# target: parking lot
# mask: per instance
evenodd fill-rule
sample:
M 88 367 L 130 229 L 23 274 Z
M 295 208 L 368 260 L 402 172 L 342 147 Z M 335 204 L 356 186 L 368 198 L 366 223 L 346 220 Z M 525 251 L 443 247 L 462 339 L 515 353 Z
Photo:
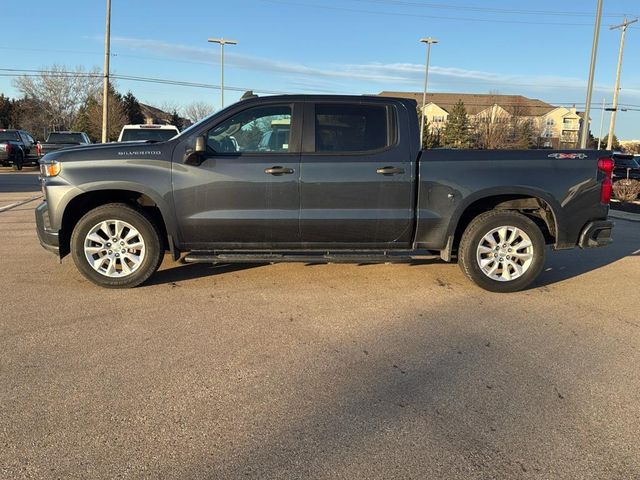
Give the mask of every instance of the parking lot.
M 84 280 L 67 257 L 62 264 L 39 246 L 35 231 L 32 201 L 0 213 L 0 281 L 3 288 L 0 316 L 0 478 L 344 478 L 598 478 L 640 479 L 640 222 L 616 220 L 615 243 L 606 249 L 550 253 L 543 273 L 532 289 L 516 294 L 492 294 L 479 289 L 465 279 L 457 266 L 434 260 L 412 265 L 326 265 L 212 266 L 175 264 L 168 259 L 147 285 L 131 290 L 103 290 Z M 36 171 L 0 171 L 0 208 L 38 195 Z

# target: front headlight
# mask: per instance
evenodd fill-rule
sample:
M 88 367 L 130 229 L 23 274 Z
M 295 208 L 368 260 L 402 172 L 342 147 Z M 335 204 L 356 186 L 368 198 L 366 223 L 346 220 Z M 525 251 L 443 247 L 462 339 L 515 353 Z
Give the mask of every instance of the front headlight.
M 61 163 L 54 160 L 50 160 L 45 162 L 40 161 L 40 172 L 43 177 L 52 177 L 56 176 L 60 173 L 61 169 Z

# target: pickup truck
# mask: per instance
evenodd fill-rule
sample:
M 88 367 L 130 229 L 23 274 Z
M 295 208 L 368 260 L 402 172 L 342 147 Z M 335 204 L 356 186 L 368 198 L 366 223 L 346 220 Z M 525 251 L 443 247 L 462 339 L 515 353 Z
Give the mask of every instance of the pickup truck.
M 85 132 L 65 131 L 58 132 L 50 132 L 44 144 L 41 144 L 41 151 L 43 155 L 54 151 L 73 146 L 83 145 L 87 145 L 92 143 L 89 137 Z
M 79 271 L 95 284 L 110 288 L 132 287 L 143 283 L 157 270 L 167 250 L 175 261 L 208 263 L 341 262 L 371 263 L 406 262 L 426 254 L 439 254 L 444 261 L 457 260 L 466 275 L 487 291 L 508 292 L 526 288 L 538 275 L 544 266 L 547 244 L 556 249 L 599 247 L 610 243 L 613 224 L 608 218 L 613 162 L 609 152 L 586 150 L 420 150 L 416 103 L 412 100 L 367 96 L 292 96 L 249 98 L 224 109 L 194 125 L 168 141 L 97 145 L 49 153 L 40 161 L 44 200 L 34 211 L 40 243 L 61 258 L 70 253 Z M 276 125 L 279 132 L 272 141 L 262 141 Z
M 0 129 L 0 166 L 13 166 L 14 170 L 21 170 L 26 163 L 37 164 L 41 155 L 40 146 L 29 133 L 21 130 L 11 129 Z

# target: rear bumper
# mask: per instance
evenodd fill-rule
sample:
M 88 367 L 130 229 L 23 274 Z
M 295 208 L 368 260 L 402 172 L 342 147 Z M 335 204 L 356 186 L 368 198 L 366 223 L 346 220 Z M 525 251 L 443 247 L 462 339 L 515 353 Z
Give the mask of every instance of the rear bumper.
M 601 247 L 609 245 L 612 241 L 611 233 L 614 226 L 614 222 L 607 220 L 602 220 L 600 221 L 593 221 L 588 223 L 583 229 L 580 235 L 578 245 L 581 248 L 586 248 Z
M 59 232 L 51 229 L 49 219 L 47 202 L 42 202 L 35 210 L 35 215 L 38 238 L 43 248 L 58 256 L 60 255 L 59 240 Z

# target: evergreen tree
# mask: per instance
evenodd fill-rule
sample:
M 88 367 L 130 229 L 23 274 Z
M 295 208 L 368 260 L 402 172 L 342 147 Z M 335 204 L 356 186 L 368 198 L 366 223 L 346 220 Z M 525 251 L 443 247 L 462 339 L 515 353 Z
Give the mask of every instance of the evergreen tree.
M 129 124 L 142 124 L 146 121 L 143 115 L 140 104 L 136 97 L 129 91 L 122 99 L 122 105 Z
M 616 135 L 615 134 L 613 135 L 612 148 L 614 150 L 619 150 L 620 148 L 620 144 Z M 608 141 L 608 134 L 603 137 L 601 144 L 601 149 L 606 149 L 606 148 Z
M 9 128 L 11 124 L 12 110 L 13 106 L 13 102 L 9 98 L 4 96 L 4 94 L 0 94 L 0 128 Z
M 462 148 L 467 148 L 470 142 L 469 127 L 469 120 L 464 103 L 459 99 L 449 114 L 442 138 L 443 145 L 447 147 Z
M 182 120 L 181 118 L 175 109 L 174 109 L 171 115 L 169 123 L 172 125 L 174 125 L 179 128 L 177 129 L 182 129 Z

